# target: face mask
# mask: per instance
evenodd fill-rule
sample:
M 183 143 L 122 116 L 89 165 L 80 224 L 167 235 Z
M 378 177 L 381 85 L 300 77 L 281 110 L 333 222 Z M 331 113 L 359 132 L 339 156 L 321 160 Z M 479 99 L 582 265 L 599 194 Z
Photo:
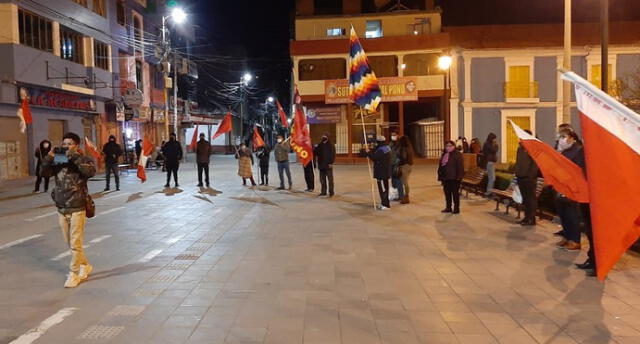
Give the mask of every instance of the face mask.
M 280 138 L 278 139 L 277 140 L 278 143 L 282 143 L 283 141 L 284 140 Z
M 393 141 L 397 141 L 397 136 L 393 135 L 392 137 L 391 135 L 391 140 Z
M 322 137 L 322 142 L 327 142 L 328 140 L 328 138 L 326 137 Z
M 49 144 L 48 143 L 44 143 L 43 146 L 45 149 L 49 147 Z
M 558 144 L 558 149 L 559 151 L 563 151 L 569 148 L 572 144 L 567 141 L 569 140 L 565 137 L 563 137 L 559 139 Z
M 445 151 L 449 153 L 453 152 L 455 149 L 455 147 L 447 146 L 446 148 L 445 146 Z

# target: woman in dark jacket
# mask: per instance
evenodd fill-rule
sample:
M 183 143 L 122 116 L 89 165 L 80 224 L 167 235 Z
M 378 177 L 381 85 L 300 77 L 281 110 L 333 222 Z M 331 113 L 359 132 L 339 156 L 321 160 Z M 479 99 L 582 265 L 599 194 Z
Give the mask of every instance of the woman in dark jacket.
M 411 174 L 414 156 L 414 153 L 411 142 L 407 136 L 402 136 L 399 140 L 399 147 L 397 151 L 397 155 L 398 163 L 400 174 L 399 178 L 402 185 L 403 193 L 403 197 L 400 201 L 401 204 L 406 204 L 410 203 L 409 196 L 410 191 L 409 182 L 409 178 L 410 174 Z
M 51 143 L 47 140 L 43 140 L 35 151 L 35 158 L 37 159 L 37 163 L 35 171 L 37 177 L 35 187 L 33 193 L 39 192 L 40 184 L 44 178 L 44 192 L 48 192 L 49 181 L 51 176 L 50 173 L 42 168 L 42 162 L 43 158 L 47 156 L 51 149 Z
M 486 165 L 485 169 L 486 168 L 488 179 L 487 187 L 485 195 L 488 196 L 491 194 L 491 190 L 494 188 L 495 178 L 495 164 L 497 161 L 497 153 L 499 149 L 497 142 L 497 137 L 495 133 L 490 133 L 487 138 L 483 146 L 482 151 L 482 155 L 483 161 Z
M 560 234 L 564 237 L 555 246 L 568 250 L 581 250 L 581 241 L 580 224 L 582 220 L 580 212 L 580 204 L 559 193 L 556 193 L 555 206 L 563 228 Z M 583 147 L 577 134 L 569 129 L 563 129 L 560 133 L 560 137 L 558 143 L 558 150 L 566 157 L 577 165 L 584 169 L 585 167 L 585 160 Z
M 445 144 L 445 149 L 440 159 L 438 171 L 438 180 L 442 182 L 444 192 L 446 201 L 446 206 L 442 213 L 452 213 L 456 214 L 460 213 L 460 195 L 459 191 L 462 178 L 464 174 L 463 158 L 461 153 L 456 150 L 455 142 L 451 141 L 447 141 Z M 453 203 L 453 210 L 452 207 L 452 201 Z

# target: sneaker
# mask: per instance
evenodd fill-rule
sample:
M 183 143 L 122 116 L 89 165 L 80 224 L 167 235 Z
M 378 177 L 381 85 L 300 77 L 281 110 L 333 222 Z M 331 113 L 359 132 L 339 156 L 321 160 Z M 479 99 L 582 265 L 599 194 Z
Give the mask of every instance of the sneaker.
M 77 274 L 73 272 L 69 272 L 67 279 L 64 284 L 64 287 L 67 288 L 73 288 L 77 286 L 81 281 L 78 275 L 79 274 Z
M 381 205 L 378 207 L 379 208 L 377 209 L 381 211 L 390 210 L 390 207 L 387 207 L 383 205 Z
M 209 188 L 210 186 L 210 184 L 208 183 L 206 183 L 206 187 Z
M 320 193 L 318 196 L 318 197 L 327 196 L 327 194 L 325 193 Z
M 118 185 L 116 188 L 116 191 L 120 191 L 120 189 Z
M 452 213 L 452 209 L 450 208 L 446 208 L 442 210 L 441 213 Z
M 179 186 L 179 184 L 177 183 L 175 183 L 175 188 L 178 188 Z
M 81 281 L 82 281 L 86 280 L 93 269 L 92 265 L 88 264 L 84 265 L 81 265 L 79 271 L 78 275 Z

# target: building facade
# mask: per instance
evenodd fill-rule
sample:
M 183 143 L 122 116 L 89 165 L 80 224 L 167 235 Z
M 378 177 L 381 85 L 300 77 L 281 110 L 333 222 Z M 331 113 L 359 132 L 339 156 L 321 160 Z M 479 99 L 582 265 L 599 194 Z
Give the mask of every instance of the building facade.
M 100 147 L 112 133 L 130 148 L 134 140 L 147 136 L 158 142 L 164 139 L 165 99 L 164 90 L 166 82 L 162 76 L 156 48 L 160 44 L 162 15 L 167 11 L 162 2 L 149 3 L 145 0 L 0 0 L 0 53 L 4 60 L 0 68 L 0 180 L 19 178 L 35 174 L 34 151 L 42 140 L 47 139 L 58 146 L 64 133 L 70 131 L 88 138 Z M 176 56 L 179 84 L 186 79 L 186 90 L 177 96 L 190 102 L 190 94 L 196 93 L 187 88 L 197 76 L 197 68 L 188 60 L 190 45 L 193 40 L 193 27 L 188 26 L 174 35 L 184 56 Z M 21 93 L 28 95 L 33 121 L 24 134 L 19 131 L 19 120 L 16 114 L 19 106 Z M 189 119 L 179 105 L 179 121 L 185 120 L 189 125 Z M 123 97 L 128 93 L 135 93 L 139 99 L 132 103 L 132 97 Z M 186 106 L 197 112 L 197 103 Z

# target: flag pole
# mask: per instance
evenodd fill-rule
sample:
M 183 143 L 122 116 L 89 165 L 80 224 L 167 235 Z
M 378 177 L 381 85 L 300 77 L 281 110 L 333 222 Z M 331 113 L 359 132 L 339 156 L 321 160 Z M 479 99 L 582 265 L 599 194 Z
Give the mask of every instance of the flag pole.
M 373 179 L 373 175 L 370 160 L 368 156 L 367 157 L 367 164 L 370 177 L 372 201 L 374 210 L 377 209 L 377 208 L 375 197 L 375 189 Z M 363 107 L 360 107 L 361 121 L 363 130 L 363 134 L 366 150 L 368 152 L 368 145 L 366 133 L 366 129 L 364 121 L 364 111 L 365 111 Z

